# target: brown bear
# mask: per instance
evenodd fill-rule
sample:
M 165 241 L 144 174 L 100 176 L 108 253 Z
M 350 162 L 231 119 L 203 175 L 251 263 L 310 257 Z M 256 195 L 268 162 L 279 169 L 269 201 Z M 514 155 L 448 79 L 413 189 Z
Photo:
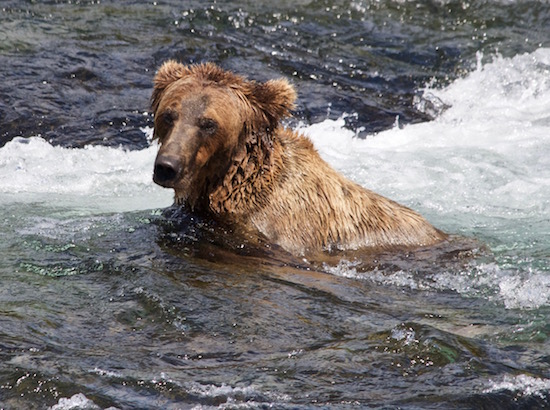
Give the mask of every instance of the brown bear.
M 174 189 L 176 203 L 220 221 L 261 233 L 271 242 L 294 254 L 303 255 L 324 250 L 369 248 L 382 250 L 432 245 L 446 239 L 446 234 L 436 229 L 417 213 L 346 179 L 321 158 L 308 138 L 281 126 L 281 119 L 290 115 L 296 96 L 294 88 L 284 79 L 261 82 L 251 81 L 210 63 L 186 66 L 174 61 L 166 61 L 155 76 L 152 103 L 154 115 L 154 137 L 158 138 L 160 146 L 154 167 L 154 181 L 161 186 Z

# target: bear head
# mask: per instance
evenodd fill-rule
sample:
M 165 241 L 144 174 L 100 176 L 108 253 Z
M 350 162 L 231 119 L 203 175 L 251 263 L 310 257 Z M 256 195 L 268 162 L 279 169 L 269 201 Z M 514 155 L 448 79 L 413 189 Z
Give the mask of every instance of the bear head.
M 152 99 L 152 108 L 154 115 L 154 138 L 158 139 L 160 146 L 155 162 L 153 179 L 159 185 L 174 189 L 177 202 L 198 210 L 208 206 L 208 195 L 222 184 L 231 165 L 256 149 L 254 156 L 258 162 L 267 160 L 273 145 L 273 136 L 282 118 L 289 115 L 296 97 L 293 87 L 284 79 L 272 80 L 262 83 L 244 79 L 211 63 L 187 66 L 173 61 L 166 61 L 155 75 Z

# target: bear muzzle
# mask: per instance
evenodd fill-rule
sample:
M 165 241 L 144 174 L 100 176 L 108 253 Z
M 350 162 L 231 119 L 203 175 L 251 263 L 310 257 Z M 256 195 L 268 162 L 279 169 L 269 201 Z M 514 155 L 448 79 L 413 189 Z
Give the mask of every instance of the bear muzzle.
M 177 157 L 169 155 L 158 154 L 156 160 L 155 159 L 153 181 L 159 185 L 168 188 L 174 188 L 180 177 L 183 166 L 181 160 Z

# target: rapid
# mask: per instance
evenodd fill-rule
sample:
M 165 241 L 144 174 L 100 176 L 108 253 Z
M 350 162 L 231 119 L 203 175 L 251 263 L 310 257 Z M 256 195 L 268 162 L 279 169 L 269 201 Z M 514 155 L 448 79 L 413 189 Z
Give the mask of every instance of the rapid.
M 1 66 L 0 149 L 0 409 L 342 408 L 407 409 L 550 408 L 550 34 L 550 8 L 546 2 L 482 1 L 419 2 L 387 1 L 253 2 L 77 2 L 5 3 L 0 12 Z M 165 210 L 172 204 L 172 193 L 151 182 L 156 150 L 148 104 L 155 68 L 168 57 L 188 62 L 213 61 L 249 77 L 261 80 L 284 75 L 295 84 L 299 97 L 295 118 L 285 124 L 309 135 L 323 158 L 353 181 L 417 210 L 441 230 L 476 241 L 484 250 L 456 263 L 400 263 L 399 268 L 365 267 L 360 259 L 344 257 L 318 264 L 275 251 L 259 251 L 241 239 L 186 214 L 176 223 Z

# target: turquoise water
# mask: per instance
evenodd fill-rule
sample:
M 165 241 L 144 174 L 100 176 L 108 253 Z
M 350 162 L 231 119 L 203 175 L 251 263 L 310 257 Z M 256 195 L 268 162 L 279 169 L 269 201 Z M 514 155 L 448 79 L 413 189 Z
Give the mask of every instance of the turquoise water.
M 350 1 L 256 2 L 6 2 L 0 8 L 0 276 L 0 409 L 360 408 L 387 409 L 529 409 L 550 407 L 550 352 L 548 319 L 550 303 L 550 115 L 550 7 L 544 2 L 483 1 L 459 2 Z M 270 248 L 258 247 L 212 223 L 169 209 L 173 194 L 151 183 L 155 153 L 148 105 L 155 68 L 168 57 L 190 62 L 210 60 L 255 79 L 287 76 L 300 94 L 295 118 L 288 124 L 308 134 L 323 157 L 346 176 L 367 187 L 420 211 L 437 227 L 476 242 L 474 255 L 449 254 L 434 258 L 428 253 L 394 256 L 377 264 L 355 255 L 334 256 L 323 262 L 307 261 Z

